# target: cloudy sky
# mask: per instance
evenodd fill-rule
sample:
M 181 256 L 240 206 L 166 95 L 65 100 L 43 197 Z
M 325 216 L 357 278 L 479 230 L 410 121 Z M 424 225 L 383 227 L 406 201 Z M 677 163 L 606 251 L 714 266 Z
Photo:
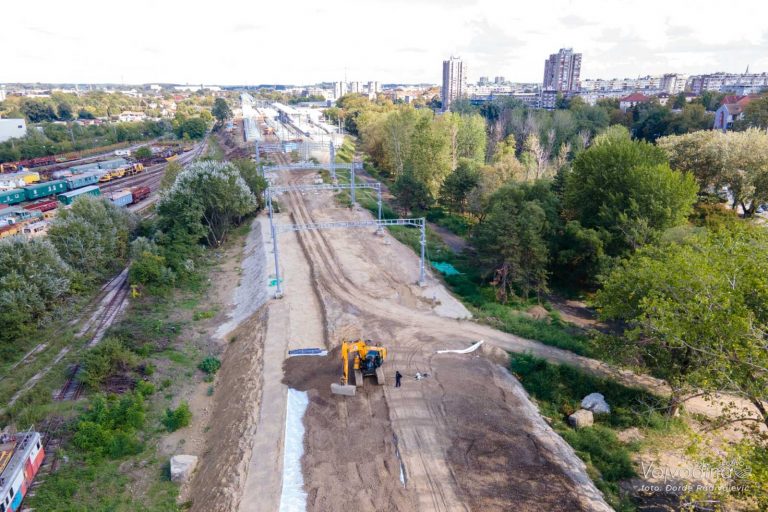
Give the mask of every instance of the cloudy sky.
M 583 54 L 582 78 L 632 77 L 669 72 L 697 73 L 719 71 L 742 72 L 749 65 L 751 71 L 768 73 L 768 0 L 744 0 L 730 4 L 708 0 L 559 0 L 537 1 L 491 0 L 342 0 L 310 1 L 220 0 L 216 2 L 181 2 L 177 0 L 81 1 L 40 0 L 30 3 L 10 2 L 2 7 L 0 82 L 94 82 L 139 83 L 162 82 L 221 84 L 302 83 L 342 80 L 377 80 L 381 82 L 440 82 L 441 61 L 451 55 L 461 56 L 469 66 L 469 78 L 502 75 L 513 81 L 542 81 L 544 58 L 561 47 L 572 47 Z

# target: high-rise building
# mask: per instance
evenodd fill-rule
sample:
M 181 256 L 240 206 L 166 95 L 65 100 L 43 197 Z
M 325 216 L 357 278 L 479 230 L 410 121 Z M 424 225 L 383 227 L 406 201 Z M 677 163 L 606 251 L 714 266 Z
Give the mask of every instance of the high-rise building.
M 551 54 L 545 62 L 543 89 L 566 93 L 578 92 L 580 88 L 579 78 L 582 59 L 582 54 L 573 52 L 571 48 L 560 49 L 557 54 Z
M 362 93 L 362 91 L 361 82 L 357 81 L 354 81 L 349 83 L 349 92 L 352 93 L 358 94 Z
M 466 67 L 461 59 L 452 56 L 449 60 L 443 61 L 443 76 L 441 96 L 443 111 L 449 111 L 451 103 L 465 94 L 467 81 L 466 74 Z
M 487 85 L 490 83 L 489 78 L 485 76 L 481 76 L 478 81 L 478 85 L 483 86 Z
M 335 82 L 334 85 L 334 97 L 337 99 L 347 94 L 348 90 L 347 83 L 345 82 Z
M 381 92 L 380 83 L 377 81 L 369 81 L 368 84 L 368 93 L 371 94 L 376 94 L 380 92 Z
M 661 78 L 660 89 L 669 94 L 677 94 L 685 90 L 687 79 L 686 75 L 674 73 L 666 73 Z
M 496 76 L 494 79 L 494 83 L 498 85 L 505 83 L 505 77 L 503 76 Z

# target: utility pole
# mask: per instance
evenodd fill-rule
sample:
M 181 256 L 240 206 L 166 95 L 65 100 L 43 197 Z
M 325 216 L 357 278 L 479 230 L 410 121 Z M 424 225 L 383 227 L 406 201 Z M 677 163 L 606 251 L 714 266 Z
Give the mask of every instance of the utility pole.
M 273 248 L 275 272 L 276 291 L 275 298 L 281 298 L 283 294 L 280 275 L 279 264 L 279 253 L 277 235 L 273 219 L 273 211 L 271 195 L 268 187 L 265 192 L 267 196 L 268 211 Z

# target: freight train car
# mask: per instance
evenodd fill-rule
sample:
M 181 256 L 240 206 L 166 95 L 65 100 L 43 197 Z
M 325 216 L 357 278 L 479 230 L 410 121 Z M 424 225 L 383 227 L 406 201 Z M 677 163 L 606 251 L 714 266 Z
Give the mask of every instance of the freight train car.
M 51 199 L 47 200 L 41 201 L 34 203 L 28 204 L 23 206 L 24 209 L 29 210 L 36 210 L 41 212 L 45 212 L 56 209 L 58 206 L 58 201 L 55 199 Z
M 0 191 L 0 204 L 5 204 L 10 205 L 19 203 L 25 200 L 25 191 L 22 189 L 13 189 L 11 190 Z
M 66 205 L 71 205 L 76 198 L 83 196 L 98 196 L 102 194 L 98 186 L 92 185 L 66 192 L 58 195 L 58 201 Z
M 41 465 L 44 457 L 44 450 L 39 432 L 28 431 L 21 433 L 0 435 L 0 512 L 16 512 L 20 510 L 22 501 Z
M 150 188 L 145 186 L 137 186 L 130 189 L 132 196 L 132 204 L 135 204 L 143 200 L 149 196 L 151 192 Z
M 90 185 L 96 184 L 99 180 L 101 174 L 98 172 L 89 172 L 91 173 L 80 174 L 66 178 L 65 180 L 67 184 L 67 189 L 71 191 L 76 189 Z
M 27 200 L 34 200 L 58 194 L 67 191 L 67 184 L 65 180 L 58 180 L 54 181 L 50 181 L 24 187 L 25 195 Z
M 110 201 L 114 204 L 119 207 L 126 207 L 133 203 L 133 199 L 132 194 L 130 190 L 123 190 L 123 191 L 112 193 L 110 196 Z

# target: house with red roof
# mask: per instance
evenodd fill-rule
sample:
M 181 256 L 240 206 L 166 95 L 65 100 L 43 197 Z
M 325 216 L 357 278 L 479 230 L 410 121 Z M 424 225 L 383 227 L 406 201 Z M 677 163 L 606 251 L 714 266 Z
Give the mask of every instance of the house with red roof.
M 651 98 L 640 93 L 633 93 L 619 100 L 619 106 L 621 110 L 625 112 L 629 109 L 641 103 L 646 103 L 652 100 Z

